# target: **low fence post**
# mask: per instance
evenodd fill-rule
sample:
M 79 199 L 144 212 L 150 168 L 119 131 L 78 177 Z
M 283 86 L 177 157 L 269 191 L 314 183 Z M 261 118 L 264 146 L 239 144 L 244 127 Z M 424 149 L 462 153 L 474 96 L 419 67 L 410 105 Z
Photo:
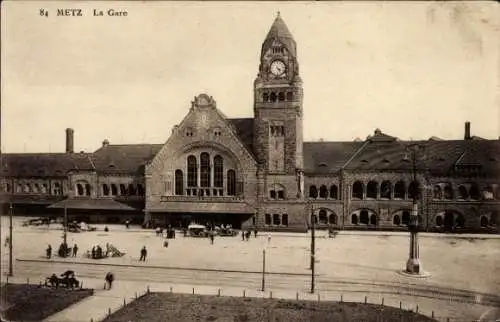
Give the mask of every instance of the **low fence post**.
M 245 290 L 243 290 L 243 296 L 245 299 L 246 295 Z
M 364 298 L 364 302 L 366 305 L 367 301 L 367 296 L 365 296 Z
M 270 291 L 270 297 L 272 300 L 272 291 Z
M 432 313 L 431 317 L 434 319 L 435 315 L 433 310 Z
M 343 294 L 341 294 L 340 301 L 342 304 L 343 300 Z
M 402 302 L 400 300 L 399 304 L 399 308 L 402 309 Z
M 296 300 L 299 300 L 299 294 L 300 293 L 296 292 Z
M 382 302 L 381 305 L 384 306 L 384 298 L 382 298 Z
M 193 286 L 192 291 L 193 296 L 195 294 L 195 290 Z

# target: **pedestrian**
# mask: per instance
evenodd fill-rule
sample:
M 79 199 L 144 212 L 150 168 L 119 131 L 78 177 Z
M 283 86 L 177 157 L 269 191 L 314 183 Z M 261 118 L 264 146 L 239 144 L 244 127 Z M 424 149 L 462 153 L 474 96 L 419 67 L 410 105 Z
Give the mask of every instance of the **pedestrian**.
M 129 225 L 130 223 L 128 219 L 127 219 L 125 223 L 126 228 L 129 229 Z
M 114 281 L 114 275 L 110 272 L 108 272 L 105 277 L 105 282 L 106 282 L 104 286 L 104 289 L 106 289 L 106 283 L 108 287 L 108 290 L 111 289 L 113 281 Z
M 245 239 L 245 231 L 243 230 L 241 230 L 242 240 L 243 242 Z
M 257 235 L 258 232 L 256 228 L 254 230 L 254 236 L 256 239 Z
M 271 234 L 269 233 L 267 239 L 269 244 L 271 241 Z
M 168 240 L 165 239 L 163 244 L 164 248 L 168 248 L 169 242 L 168 244 Z
M 213 244 L 214 244 L 214 234 L 212 231 L 210 234 L 210 243 Z
M 144 261 L 146 260 L 147 252 L 146 248 L 144 245 L 143 248 L 142 248 L 140 253 L 140 257 L 139 261 Z
M 250 230 L 247 230 L 246 234 L 245 232 L 245 237 L 248 242 L 249 239 L 251 234 Z
M 73 257 L 77 257 L 77 255 L 78 247 L 76 243 L 75 243 L 73 247 L 73 251 L 72 255 Z
M 93 246 L 91 252 L 92 259 L 95 259 L 96 257 L 96 250 L 95 246 Z
M 51 258 L 52 250 L 51 246 L 49 243 L 47 250 L 46 248 L 46 253 L 47 259 L 50 259 Z

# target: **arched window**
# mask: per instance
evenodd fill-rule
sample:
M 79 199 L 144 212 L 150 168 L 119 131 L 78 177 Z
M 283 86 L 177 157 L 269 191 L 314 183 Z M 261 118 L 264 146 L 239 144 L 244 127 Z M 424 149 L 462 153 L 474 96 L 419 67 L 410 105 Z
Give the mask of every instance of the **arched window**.
M 288 226 L 288 214 L 282 214 L 281 223 L 284 226 Z
M 488 225 L 488 218 L 485 216 L 481 216 L 480 221 L 481 227 L 487 227 Z
M 406 210 L 404 212 L 403 210 L 402 219 L 402 224 L 404 225 L 408 225 L 410 221 L 410 212 Z
M 124 184 L 120 184 L 119 186 L 120 190 L 120 195 L 126 195 L 127 193 L 126 188 Z
M 462 199 L 468 199 L 469 196 L 466 187 L 461 185 L 459 188 L 459 198 Z
M 200 175 L 201 187 L 210 187 L 210 157 L 208 153 L 204 152 L 200 154 Z
M 321 185 L 320 187 L 319 196 L 321 198 L 327 198 L 328 194 L 328 191 L 326 186 L 325 185 Z
M 270 97 L 270 101 L 272 102 L 276 102 L 277 98 L 277 96 L 275 92 L 271 92 Z
M 353 214 L 351 217 L 351 222 L 353 225 L 357 225 L 358 223 L 358 218 L 356 214 Z
M 287 92 L 286 96 L 287 94 L 286 100 L 289 101 L 293 101 L 293 92 Z
M 197 187 L 197 161 L 195 156 L 191 155 L 187 157 L 187 167 L 188 171 L 187 186 L 190 187 Z
M 433 198 L 436 199 L 442 199 L 442 190 L 440 186 L 439 185 L 435 185 L 434 187 L 433 194 Z
M 223 159 L 220 155 L 216 155 L 214 158 L 214 186 L 220 188 L 224 187 L 223 186 Z
M 84 195 L 84 188 L 82 184 L 78 183 L 76 186 L 77 190 L 77 195 L 80 196 Z
M 390 199 L 391 198 L 392 186 L 390 181 L 383 181 L 381 185 L 381 198 L 388 199 Z
M 53 186 L 53 193 L 56 195 L 61 195 L 63 192 L 61 188 L 61 184 L 59 182 L 55 182 Z
M 360 223 L 364 224 L 368 224 L 369 222 L 369 220 L 368 211 L 364 210 L 363 209 L 360 213 Z
M 353 183 L 352 198 L 354 199 L 362 199 L 363 197 L 363 183 L 357 181 Z
M 175 172 L 175 195 L 183 195 L 184 191 L 183 182 L 183 174 L 182 170 L 178 169 Z
M 111 184 L 111 195 L 116 196 L 118 194 L 118 190 L 116 185 L 115 184 Z
M 330 214 L 329 217 L 329 224 L 333 225 L 337 225 L 338 223 L 338 219 L 336 214 Z
M 271 225 L 272 219 L 271 220 L 271 215 L 269 214 L 265 214 L 265 225 Z
M 455 215 L 451 212 L 447 211 L 446 213 L 445 211 L 444 222 L 443 221 L 444 226 L 448 229 L 451 229 L 455 223 L 454 216 Z
M 377 216 L 374 214 L 373 213 L 370 217 L 370 223 L 371 225 L 375 225 L 376 227 L 377 223 Z
M 85 184 L 85 194 L 88 196 L 92 195 L 91 194 L 91 185 L 89 184 Z
M 338 199 L 338 189 L 336 185 L 332 185 L 330 188 L 330 198 L 333 199 Z
M 145 195 L 145 190 L 143 184 L 139 184 L 138 183 L 137 188 L 138 195 L 143 196 Z
M 129 184 L 128 187 L 128 191 L 129 195 L 136 195 L 136 190 L 133 184 Z
M 273 225 L 277 226 L 281 225 L 281 219 L 279 214 L 273 214 Z
M 394 193 L 394 198 L 400 199 L 404 199 L 405 197 L 406 186 L 404 182 L 402 181 L 400 181 L 395 184 Z
M 408 195 L 410 199 L 419 199 L 420 195 L 420 185 L 418 182 L 412 181 L 409 186 L 408 189 Z
M 320 210 L 319 211 L 319 223 L 322 224 L 326 224 L 327 222 L 327 214 L 326 210 L 322 209 Z
M 283 92 L 279 92 L 278 96 L 278 100 L 280 101 L 284 101 L 285 99 L 285 93 Z
M 102 191 L 104 196 L 109 196 L 110 190 L 108 185 L 106 184 L 102 184 Z
M 236 178 L 235 171 L 233 170 L 228 170 L 227 173 L 227 194 L 231 196 L 234 196 L 236 193 Z
M 452 200 L 454 197 L 454 195 L 452 187 L 450 184 L 446 184 L 444 188 L 444 194 L 443 192 L 444 198 L 444 199 L 448 200 Z
M 401 223 L 401 221 L 399 215 L 394 215 L 393 219 L 393 223 L 394 225 L 398 225 L 398 227 Z
M 374 181 L 370 181 L 367 185 L 367 198 L 373 198 L 373 199 L 377 198 L 378 183 Z
M 318 193 L 317 189 L 315 185 L 311 185 L 313 186 L 310 186 L 309 191 L 309 197 L 312 198 L 316 198 L 318 197 Z
M 266 91 L 265 94 L 264 92 L 262 96 L 263 98 L 263 102 L 268 102 L 269 100 L 269 95 Z
M 437 216 L 436 219 L 436 226 L 440 227 L 441 226 L 443 225 L 443 220 L 442 216 Z
M 469 194 L 471 199 L 476 200 L 480 200 L 480 193 L 477 184 L 471 184 L 471 186 L 469 190 Z

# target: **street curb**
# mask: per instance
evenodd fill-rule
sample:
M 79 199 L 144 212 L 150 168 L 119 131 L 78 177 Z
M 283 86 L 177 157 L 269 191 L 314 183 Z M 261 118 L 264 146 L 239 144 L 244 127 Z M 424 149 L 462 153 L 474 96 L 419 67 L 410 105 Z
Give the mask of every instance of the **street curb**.
M 262 274 L 262 271 L 255 271 L 233 270 L 217 269 L 203 268 L 181 267 L 162 266 L 150 265 L 142 265 L 124 264 L 102 263 L 83 262 L 69 261 L 54 260 L 28 259 L 16 259 L 16 261 L 25 262 L 57 263 L 64 264 L 89 265 L 105 266 L 124 267 L 151 268 L 155 269 L 176 270 L 198 271 L 213 272 L 232 273 L 255 274 Z M 298 276 L 310 276 L 311 274 L 302 273 L 282 272 L 272 272 L 266 271 L 265 274 L 268 275 L 275 275 Z

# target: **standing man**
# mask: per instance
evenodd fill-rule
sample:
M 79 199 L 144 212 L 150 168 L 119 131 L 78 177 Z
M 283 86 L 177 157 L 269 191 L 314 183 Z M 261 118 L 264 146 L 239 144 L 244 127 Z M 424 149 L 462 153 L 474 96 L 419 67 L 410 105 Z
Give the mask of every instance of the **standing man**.
M 214 244 L 214 232 L 210 232 L 210 243 L 213 244 Z
M 108 287 L 108 290 L 111 289 L 113 281 L 114 281 L 114 275 L 110 272 L 108 272 L 105 277 L 106 284 L 105 284 L 104 289 L 106 289 L 106 285 L 107 283 Z
M 144 261 L 146 260 L 147 252 L 146 248 L 144 245 L 143 248 L 142 247 L 139 261 Z
M 76 243 L 75 243 L 73 247 L 73 251 L 72 255 L 73 257 L 77 257 L 77 255 L 78 247 Z
M 47 249 L 46 250 L 47 259 L 50 259 L 51 258 L 52 250 L 51 245 L 49 244 Z
M 127 229 L 129 229 L 129 225 L 130 223 L 128 219 L 127 219 L 125 223 Z

